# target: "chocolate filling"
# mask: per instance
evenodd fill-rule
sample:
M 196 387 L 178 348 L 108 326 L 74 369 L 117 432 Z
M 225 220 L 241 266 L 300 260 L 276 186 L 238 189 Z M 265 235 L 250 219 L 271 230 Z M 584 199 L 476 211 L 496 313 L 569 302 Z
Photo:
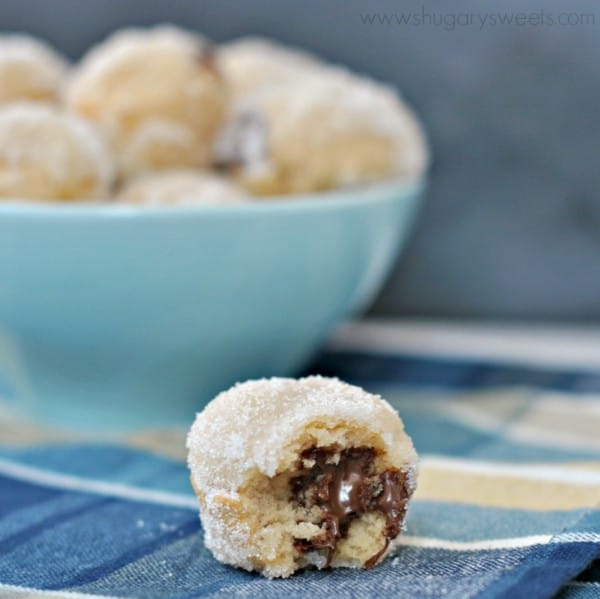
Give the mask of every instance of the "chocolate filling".
M 352 520 L 364 514 L 377 511 L 383 514 L 386 522 L 383 532 L 385 543 L 382 549 L 365 562 L 365 567 L 372 568 L 387 548 L 390 541 L 399 534 L 406 510 L 409 493 L 406 483 L 406 475 L 396 469 L 389 469 L 380 474 L 376 474 L 374 462 L 376 455 L 374 448 L 363 447 L 349 448 L 340 452 L 338 464 L 333 462 L 334 450 L 314 447 L 304 451 L 301 455 L 301 463 L 308 462 L 311 466 L 300 470 L 290 481 L 292 499 L 304 507 L 320 506 L 322 513 L 321 528 L 323 532 L 310 539 L 294 539 L 294 547 L 300 552 L 328 549 L 326 567 L 330 566 L 339 538 L 346 538 Z

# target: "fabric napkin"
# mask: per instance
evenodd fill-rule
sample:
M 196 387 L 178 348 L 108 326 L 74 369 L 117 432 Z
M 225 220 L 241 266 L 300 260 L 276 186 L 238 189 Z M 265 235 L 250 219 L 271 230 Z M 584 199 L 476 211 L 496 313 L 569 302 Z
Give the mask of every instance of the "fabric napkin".
M 600 372 L 589 368 L 535 367 L 508 361 L 499 363 L 448 356 L 412 355 L 390 348 L 389 335 L 384 347 L 371 338 L 368 349 L 357 346 L 350 338 L 323 353 L 311 371 L 342 378 L 385 396 L 399 411 L 421 457 L 418 490 L 409 509 L 402 545 L 395 555 L 373 570 L 305 571 L 286 580 L 270 580 L 217 563 L 203 545 L 196 500 L 190 488 L 184 448 L 185 430 L 149 430 L 118 436 L 108 434 L 92 438 L 50 429 L 6 413 L 0 418 L 0 597 L 131 597 L 165 599 L 200 597 L 362 597 L 537 598 L 558 596 L 562 599 L 600 597 L 600 538 Z

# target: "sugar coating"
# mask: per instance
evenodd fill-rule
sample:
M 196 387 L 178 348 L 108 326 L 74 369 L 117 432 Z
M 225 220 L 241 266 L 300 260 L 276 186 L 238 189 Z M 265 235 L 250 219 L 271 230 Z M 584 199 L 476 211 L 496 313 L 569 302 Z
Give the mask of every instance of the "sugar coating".
M 160 205 L 193 205 L 226 204 L 238 203 L 247 199 L 247 194 L 235 184 L 225 178 L 214 173 L 188 170 L 175 170 L 144 174 L 134 179 L 124 186 L 117 196 L 118 202 L 160 206 Z
M 76 70 L 67 91 L 67 102 L 70 109 L 98 123 L 111 141 L 119 160 L 122 177 L 154 169 L 204 166 L 212 160 L 212 147 L 213 139 L 224 118 L 227 105 L 226 92 L 209 44 L 205 38 L 171 27 L 163 26 L 145 30 L 128 29 L 118 32 L 88 52 Z
M 238 102 L 226 133 L 230 137 L 240 122 L 249 122 L 248 115 L 255 114 L 254 121 L 262 120 L 265 124 L 262 130 L 264 154 L 242 162 L 238 175 L 242 183 L 254 193 L 267 195 L 315 191 L 395 177 L 410 180 L 419 178 L 427 167 L 428 153 L 423 132 L 415 116 L 392 88 L 340 68 L 299 71 L 293 79 L 287 79 L 262 87 Z
M 188 437 L 189 462 L 195 482 L 201 488 L 225 493 L 236 492 L 254 467 L 267 476 L 272 477 L 281 466 L 281 450 L 297 436 L 304 426 L 321 419 L 332 422 L 356 421 L 364 424 L 381 435 L 388 453 L 402 461 L 412 462 L 412 445 L 397 414 L 389 404 L 379 396 L 368 393 L 360 388 L 333 378 L 313 376 L 300 379 L 279 378 L 263 379 L 238 384 L 217 396 L 197 417 Z M 228 438 L 228 443 L 213 443 L 213 440 Z
M 196 418 L 187 439 L 188 459 L 192 484 L 199 498 L 206 545 L 218 560 L 249 570 L 256 570 L 269 577 L 288 576 L 298 569 L 311 564 L 322 568 L 326 558 L 319 552 L 299 554 L 293 550 L 293 538 L 310 538 L 319 532 L 318 525 L 310 521 L 310 514 L 301 516 L 289 499 L 289 478 L 297 467 L 300 453 L 311 446 L 342 448 L 368 446 L 378 449 L 381 468 L 396 468 L 407 474 L 407 486 L 412 494 L 416 485 L 416 453 L 398 415 L 388 403 L 380 397 L 335 379 L 313 376 L 297 380 L 281 378 L 265 379 L 238 384 L 217 396 Z M 378 514 L 368 514 L 352 523 L 349 538 L 343 541 L 332 562 L 332 566 L 364 567 L 364 560 L 382 548 L 381 530 L 384 524 Z M 382 558 L 397 546 L 397 539 L 390 543 Z
M 317 70 L 323 66 L 319 59 L 305 51 L 284 46 L 260 37 L 243 37 L 221 46 L 217 55 L 220 67 L 224 74 L 228 87 L 232 93 L 234 102 L 268 85 L 292 79 L 301 72 Z
M 0 39 L 0 105 L 21 101 L 35 101 L 51 103 L 55 103 L 60 99 L 62 87 L 66 78 L 68 66 L 66 60 L 46 44 L 29 36 L 23 35 L 2 35 Z
M 76 116 L 68 114 L 49 106 L 35 103 L 16 103 L 0 110 L 0 197 L 43 199 L 60 199 L 64 200 L 96 198 L 108 195 L 114 172 L 112 160 L 101 137 L 91 124 Z

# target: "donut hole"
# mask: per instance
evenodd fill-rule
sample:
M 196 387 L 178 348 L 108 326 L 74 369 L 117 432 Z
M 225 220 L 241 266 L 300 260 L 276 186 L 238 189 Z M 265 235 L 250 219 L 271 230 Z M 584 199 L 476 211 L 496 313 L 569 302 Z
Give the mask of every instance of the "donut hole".
M 88 53 L 73 75 L 66 98 L 68 107 L 91 121 L 105 133 L 117 158 L 121 180 L 143 172 L 167 168 L 204 167 L 212 161 L 212 146 L 216 135 L 224 120 L 228 101 L 225 85 L 214 61 L 210 57 L 211 51 L 207 41 L 200 37 L 165 26 L 147 30 L 126 30 L 112 36 Z

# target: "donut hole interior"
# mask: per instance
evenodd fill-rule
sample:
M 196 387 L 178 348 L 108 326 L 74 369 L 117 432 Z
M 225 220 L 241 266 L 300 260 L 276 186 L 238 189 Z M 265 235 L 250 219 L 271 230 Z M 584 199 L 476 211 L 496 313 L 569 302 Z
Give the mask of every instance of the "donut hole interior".
M 312 426 L 291 446 L 283 452 L 287 459 L 286 467 L 272 478 L 256 472 L 241 491 L 240 496 L 250 520 L 256 547 L 253 563 L 258 567 L 268 566 L 272 571 L 290 572 L 300 567 L 311 565 L 321 568 L 332 566 L 369 567 L 375 565 L 390 543 L 400 532 L 409 495 L 405 474 L 389 463 L 381 438 L 365 430 L 353 431 L 343 427 L 332 429 Z

